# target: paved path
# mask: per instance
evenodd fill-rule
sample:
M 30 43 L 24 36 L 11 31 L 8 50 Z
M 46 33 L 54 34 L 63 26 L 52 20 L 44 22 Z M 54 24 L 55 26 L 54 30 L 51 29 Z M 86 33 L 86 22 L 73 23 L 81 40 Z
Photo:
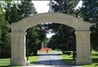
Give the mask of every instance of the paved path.
M 75 66 L 75 65 L 66 65 L 65 62 L 63 61 L 63 59 L 60 58 L 59 54 L 57 53 L 56 52 L 54 53 L 54 52 L 53 53 L 51 52 L 51 53 L 47 53 L 47 54 L 45 54 L 43 53 L 43 54 L 39 54 L 39 56 L 37 62 L 33 66 L 24 66 L 24 67 L 81 67 L 81 66 Z M 51 54 L 52 53 L 52 54 Z

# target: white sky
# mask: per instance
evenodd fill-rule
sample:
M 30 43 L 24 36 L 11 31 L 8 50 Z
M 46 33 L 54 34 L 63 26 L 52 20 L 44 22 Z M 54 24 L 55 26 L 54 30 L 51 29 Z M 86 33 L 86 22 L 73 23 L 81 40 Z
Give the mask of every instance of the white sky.
M 33 3 L 35 7 L 37 12 L 40 13 L 44 13 L 48 12 L 49 8 L 48 3 L 49 5 L 50 0 L 40 0 L 42 1 L 38 0 L 33 1 L 31 2 Z M 83 1 L 81 0 L 80 1 L 74 9 L 76 10 L 77 9 L 82 7 Z M 12 3 L 16 2 L 14 3 L 20 3 L 20 1 L 16 0 L 18 1 L 14 0 L 14 2 L 12 2 Z M 0 3 L 5 3 L 2 1 L 0 1 Z
M 75 6 L 75 10 L 81 8 L 83 3 L 83 2 L 84 1 L 80 0 L 76 7 Z
M 47 39 L 48 38 L 50 38 L 56 33 L 52 33 L 50 32 L 46 34 Z
M 48 12 L 49 8 L 48 3 L 49 5 L 49 1 L 32 1 L 32 3 L 33 3 L 35 7 L 37 12 L 40 13 L 44 13 Z

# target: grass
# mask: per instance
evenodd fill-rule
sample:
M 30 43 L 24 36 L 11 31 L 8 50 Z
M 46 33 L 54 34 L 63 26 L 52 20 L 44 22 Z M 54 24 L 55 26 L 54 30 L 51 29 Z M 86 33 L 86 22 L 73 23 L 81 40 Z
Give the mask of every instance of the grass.
M 70 64 L 72 64 L 72 59 L 73 61 L 72 56 L 73 55 L 69 55 L 65 54 L 67 55 L 63 54 L 60 56 L 64 59 L 65 63 L 69 65 Z
M 94 51 L 93 50 L 91 56 L 92 60 L 92 64 L 87 65 L 83 65 L 83 67 L 98 67 L 98 52 Z
M 10 67 L 10 59 L 8 58 L 2 58 L 4 59 L 0 59 L 0 67 Z
M 29 59 L 28 59 L 30 62 L 30 64 L 34 64 L 37 60 L 38 56 L 29 56 Z
M 92 51 L 91 57 L 92 59 L 92 64 L 86 65 L 82 65 L 82 67 L 98 67 L 98 52 L 97 52 L 93 50 Z M 72 55 L 66 55 L 64 54 L 60 56 L 65 60 L 66 65 L 67 64 L 72 64 Z
M 0 58 L 0 67 L 21 67 L 19 66 L 10 66 L 10 58 Z
M 0 58 L 0 67 L 22 67 L 20 66 L 10 66 L 10 58 Z M 29 56 L 29 60 L 31 64 L 34 64 L 36 61 L 37 60 L 37 56 Z
M 10 58 L 0 58 L 0 67 L 21 67 L 19 66 L 10 66 Z

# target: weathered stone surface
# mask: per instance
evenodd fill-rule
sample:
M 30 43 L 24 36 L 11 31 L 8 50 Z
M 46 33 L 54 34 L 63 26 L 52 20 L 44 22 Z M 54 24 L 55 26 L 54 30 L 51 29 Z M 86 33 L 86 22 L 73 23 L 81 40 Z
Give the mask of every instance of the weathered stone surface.
M 49 22 L 58 23 L 62 24 L 67 25 L 74 28 L 76 30 L 75 34 L 76 32 L 76 49 L 77 55 L 76 60 L 76 64 L 86 64 L 91 63 L 90 52 L 90 31 L 89 31 L 91 24 L 89 23 L 87 23 L 72 16 L 60 13 L 46 13 L 42 14 L 39 14 L 32 16 L 26 18 L 16 23 L 13 23 L 11 26 L 12 33 L 11 36 L 11 65 L 24 65 L 28 64 L 26 57 L 26 46 L 25 44 L 26 40 L 25 42 L 26 37 L 25 39 L 26 31 L 27 29 L 38 24 Z

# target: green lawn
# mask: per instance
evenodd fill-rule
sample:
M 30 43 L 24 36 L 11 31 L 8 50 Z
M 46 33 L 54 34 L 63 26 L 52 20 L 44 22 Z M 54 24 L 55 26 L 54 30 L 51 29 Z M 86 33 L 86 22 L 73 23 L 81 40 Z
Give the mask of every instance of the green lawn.
M 3 58 L 5 59 L 0 59 L 0 66 L 9 65 L 11 63 L 9 61 L 11 60 L 7 58 Z
M 0 67 L 9 67 L 10 61 L 9 63 L 10 59 L 6 58 L 3 59 L 0 59 Z
M 28 59 L 30 62 L 30 64 L 34 64 L 37 60 L 38 56 L 29 56 L 29 59 Z
M 3 58 L 1 59 L 0 57 L 0 67 L 21 67 L 19 66 L 10 66 L 10 58 Z
M 98 52 L 94 51 L 93 50 L 91 56 L 92 60 L 92 64 L 86 65 L 82 65 L 82 67 L 98 67 Z M 72 64 L 72 55 L 63 55 L 65 54 L 61 55 L 61 56 L 65 61 L 66 64 Z
M 66 64 L 72 64 L 72 55 L 69 55 L 65 54 L 67 55 L 63 54 L 61 56 L 64 60 Z
M 22 67 L 20 66 L 10 66 L 10 58 L 5 58 L 1 59 L 0 57 L 0 67 Z M 37 56 L 30 56 L 29 59 L 30 63 L 33 64 L 36 62 L 37 58 Z

